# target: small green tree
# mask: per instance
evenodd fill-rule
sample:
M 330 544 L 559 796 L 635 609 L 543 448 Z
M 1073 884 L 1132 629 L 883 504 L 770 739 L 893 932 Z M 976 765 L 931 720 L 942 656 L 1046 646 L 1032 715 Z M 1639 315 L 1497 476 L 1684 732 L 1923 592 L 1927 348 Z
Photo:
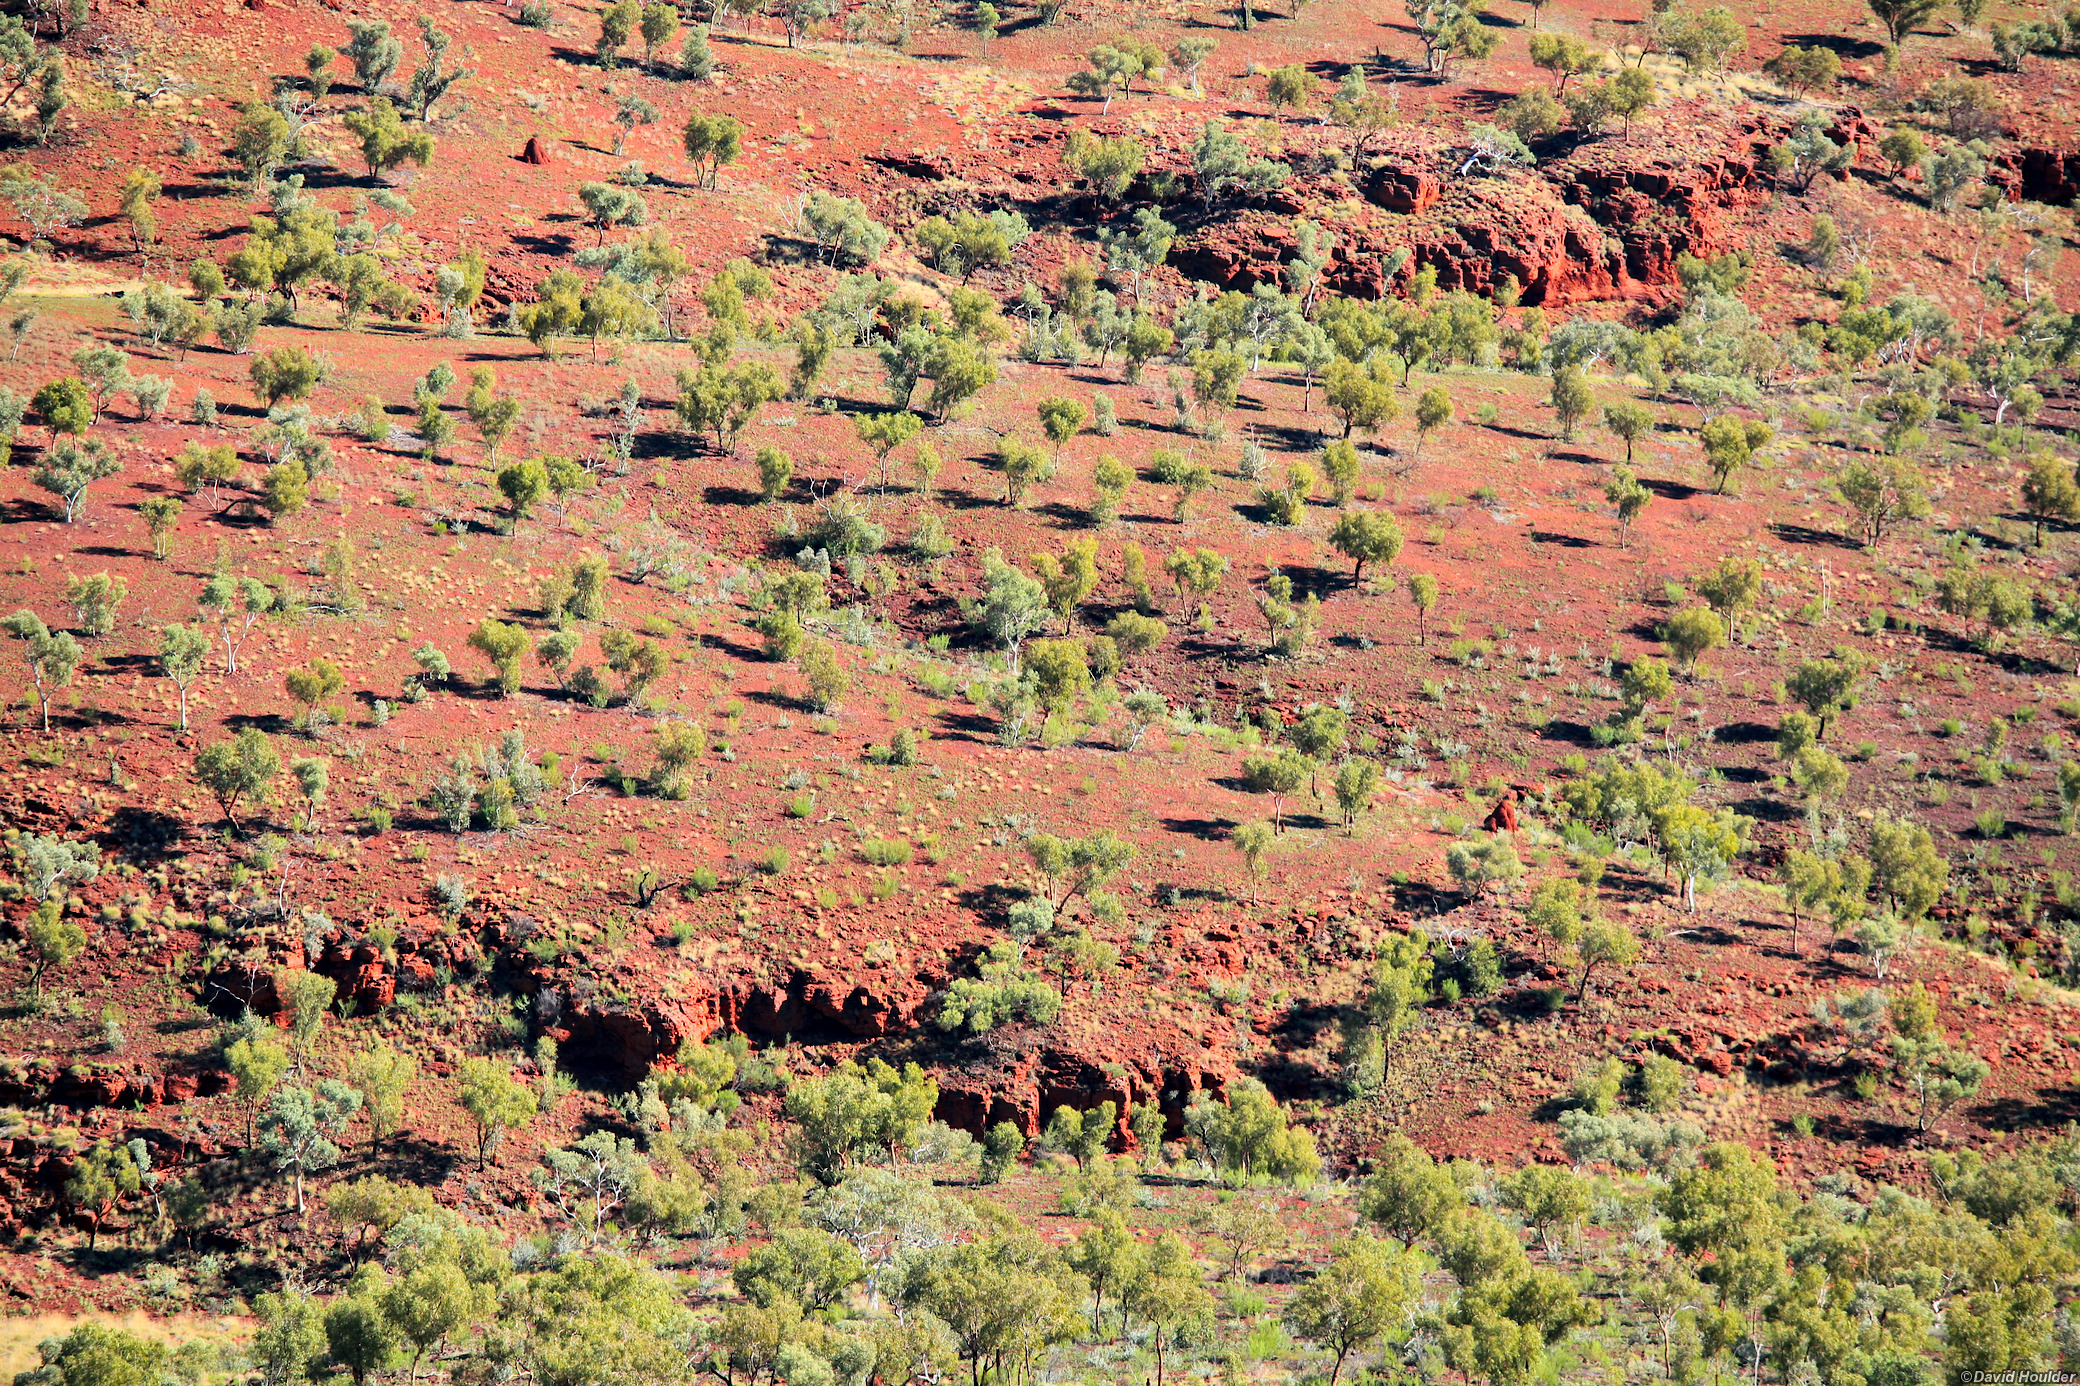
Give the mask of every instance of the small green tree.
M 719 114 L 708 115 L 696 112 L 688 117 L 682 131 L 682 142 L 687 156 L 694 166 L 698 185 L 705 189 L 715 189 L 721 168 L 737 161 L 741 155 L 744 126 L 731 116 Z
M 1855 696 L 1866 671 L 1865 661 L 1853 651 L 1837 650 L 1833 658 L 1802 661 L 1785 683 L 1785 692 L 1818 721 L 1817 739 L 1823 741 L 1829 720 L 1838 713 L 1854 706 Z
M 158 496 L 145 499 L 138 506 L 139 515 L 144 522 L 152 542 L 153 557 L 163 563 L 169 556 L 171 538 L 184 508 L 181 499 L 176 496 Z
M 1243 858 L 1246 871 L 1251 881 L 1253 903 L 1257 898 L 1266 864 L 1266 856 L 1277 835 L 1271 824 L 1256 820 L 1239 826 L 1231 833 L 1231 842 Z
M 1166 1348 L 1174 1346 L 1179 1337 L 1210 1324 L 1215 1309 L 1212 1297 L 1203 1286 L 1201 1269 L 1184 1238 L 1172 1230 L 1159 1236 L 1124 1295 L 1124 1309 L 1148 1324 L 1157 1362 L 1152 1386 L 1163 1386 Z
M 304 710 L 297 717 L 298 725 L 309 728 L 312 714 L 320 705 L 342 693 L 345 687 L 344 675 L 335 663 L 321 656 L 314 657 L 306 667 L 290 670 L 284 677 L 284 688 L 291 699 Z
M 282 766 L 269 738 L 256 728 L 246 727 L 231 740 L 204 747 L 196 755 L 194 771 L 197 780 L 216 797 L 234 831 L 238 831 L 237 808 L 244 800 L 263 805 Z
M 1245 1077 L 1229 1085 L 1224 1102 L 1202 1091 L 1185 1111 L 1185 1132 L 1226 1181 L 1238 1185 L 1265 1178 L 1293 1185 L 1307 1185 L 1319 1176 L 1321 1162 L 1310 1131 L 1290 1125 L 1286 1113 L 1259 1080 Z
M 1741 613 L 1754 607 L 1762 589 L 1763 571 L 1759 561 L 1752 558 L 1729 557 L 1723 558 L 1717 567 L 1696 582 L 1697 590 L 1731 633 Z
M 1347 1359 L 1401 1325 L 1421 1297 L 1421 1265 L 1414 1251 L 1359 1233 L 1335 1245 L 1331 1261 L 1293 1297 L 1284 1317 L 1295 1333 L 1335 1355 L 1329 1386 L 1335 1386 Z
M 1563 440 L 1572 441 L 1585 420 L 1589 418 L 1595 407 L 1595 401 L 1584 373 L 1578 365 L 1568 365 L 1555 372 L 1552 383 L 1550 401 L 1561 428 Z M 1628 442 L 1628 462 L 1630 457 Z
M 1755 454 L 1770 444 L 1774 437 L 1774 430 L 1759 420 L 1742 419 L 1729 414 L 1722 414 L 1708 421 L 1700 432 L 1700 440 L 1715 481 L 1715 493 L 1723 494 L 1733 474 L 1751 461 Z
M 890 413 L 855 417 L 855 429 L 861 441 L 875 452 L 881 487 L 885 489 L 888 478 L 889 457 L 895 449 L 907 443 L 921 431 L 923 424 L 919 417 L 907 411 L 898 411 Z M 929 482 L 919 489 L 929 494 Z
M 100 439 L 79 439 L 65 437 L 57 439 L 45 453 L 31 479 L 39 488 L 59 498 L 66 524 L 74 523 L 84 511 L 87 491 L 93 483 L 121 474 L 122 460 Z
M 383 1293 L 388 1281 L 380 1266 L 366 1265 L 350 1280 L 347 1292 L 333 1299 L 327 1306 L 322 1324 L 330 1357 L 346 1368 L 355 1386 L 366 1386 L 367 1378 L 390 1370 L 397 1356 L 398 1333 L 383 1306 Z
M 784 496 L 791 485 L 795 470 L 794 458 L 779 448 L 767 445 L 759 448 L 755 460 L 759 477 L 761 501 L 771 504 L 778 501 Z
M 1417 401 L 1416 412 L 1417 439 L 1414 452 L 1418 456 L 1429 434 L 1450 421 L 1454 414 L 1454 405 L 1451 395 L 1444 387 L 1436 386 L 1424 391 Z
M 277 1169 L 291 1174 L 294 1192 L 293 1208 L 300 1214 L 305 1210 L 305 1182 L 308 1175 L 336 1166 L 341 1153 L 333 1138 L 342 1133 L 361 1105 L 361 1094 L 340 1080 L 321 1078 L 314 1090 L 300 1087 L 276 1087 L 265 1115 L 259 1122 L 260 1149 L 275 1162 Z
M 985 1131 L 979 1181 L 986 1184 L 998 1183 L 1023 1153 L 1026 1143 L 1024 1133 L 1015 1125 L 1007 1121 L 993 1124 Z
M 507 1131 L 534 1118 L 537 1108 L 536 1094 L 516 1078 L 509 1066 L 490 1058 L 465 1058 L 461 1063 L 458 1099 L 476 1131 L 480 1170 L 487 1167 L 491 1153 L 501 1143 Z
M 337 994 L 337 985 L 331 978 L 306 970 L 285 970 L 275 974 L 274 985 L 289 1023 L 290 1041 L 300 1069 L 308 1066 L 316 1044 Z
M 252 1146 L 259 1109 L 291 1067 L 291 1059 L 286 1049 L 273 1038 L 272 1027 L 249 1012 L 226 1037 L 222 1047 L 222 1058 L 233 1080 L 233 1095 L 246 1116 L 247 1144 Z
M 49 382 L 37 390 L 31 399 L 30 407 L 51 433 L 54 442 L 59 434 L 82 435 L 94 423 L 96 412 L 93 395 L 84 381 L 76 377 L 63 377 Z
M 99 1229 L 106 1216 L 126 1197 L 143 1189 L 146 1170 L 139 1166 L 135 1152 L 144 1147 L 101 1140 L 76 1160 L 74 1172 L 62 1188 L 67 1200 L 89 1220 L 89 1251 L 97 1246 Z M 82 1353 L 71 1361 L 66 1380 L 120 1380 L 126 1368 L 134 1372 L 144 1352 L 126 1352 L 130 1362 L 101 1360 L 102 1370 L 115 1369 L 105 1376 L 92 1365 L 96 1353 Z M 158 1358 L 163 1362 L 165 1349 L 155 1344 Z M 140 1350 L 147 1346 L 139 1340 L 132 1340 Z
M 1391 565 L 1404 545 L 1404 536 L 1394 516 L 1387 511 L 1346 510 L 1339 517 L 1329 536 L 1331 545 L 1354 562 L 1353 587 L 1361 581 L 1363 568 L 1368 561 Z
M 1605 500 L 1614 508 L 1618 521 L 1618 540 L 1621 548 L 1626 545 L 1633 523 L 1653 498 L 1653 492 L 1638 480 L 1629 467 L 1621 465 L 1614 468 L 1603 489 Z
M 1625 462 L 1628 467 L 1633 463 L 1636 441 L 1650 435 L 1655 425 L 1655 416 L 1645 405 L 1629 399 L 1615 401 L 1603 407 L 1603 420 L 1610 432 L 1625 443 L 1626 451 Z
M 69 631 L 53 632 L 35 613 L 24 609 L 0 622 L 0 627 L 21 641 L 24 666 L 38 697 L 42 729 L 50 731 L 49 709 L 51 693 L 58 688 L 68 686 L 85 660 L 85 652 Z
M 1911 990 L 1891 996 L 1887 1012 L 1895 1030 L 1890 1045 L 1895 1064 L 1894 1076 L 1915 1100 L 1917 1131 L 1923 1132 L 1958 1102 L 1977 1093 L 1991 1070 L 1987 1062 L 1969 1050 L 1950 1044 L 1940 1028 L 1935 1001 L 1918 982 Z
M 308 1292 L 293 1288 L 257 1296 L 252 1304 L 257 1325 L 248 1352 L 262 1386 L 288 1386 L 306 1380 L 325 1350 L 321 1307 Z
M 643 7 L 639 23 L 639 33 L 644 46 L 646 63 L 655 63 L 657 52 L 671 41 L 680 31 L 681 19 L 677 6 L 664 0 Z
M 525 627 L 488 618 L 479 623 L 468 639 L 469 646 L 483 654 L 494 666 L 501 695 L 509 697 L 520 690 L 523 661 L 532 647 L 532 639 Z
M 408 1379 L 416 1386 L 418 1366 L 424 1357 L 477 1319 L 487 1309 L 490 1291 L 474 1282 L 461 1265 L 445 1260 L 433 1260 L 413 1267 L 386 1290 L 382 1302 L 384 1315 L 412 1350 Z M 607 1133 L 596 1133 L 610 1141 L 614 1138 Z
M 506 499 L 510 516 L 516 526 L 550 491 L 550 480 L 547 469 L 541 461 L 530 459 L 514 462 L 500 469 L 496 475 L 497 488 Z
M 1040 1143 L 1042 1149 L 1071 1155 L 1080 1171 L 1087 1170 L 1093 1161 L 1102 1158 L 1117 1128 L 1119 1113 L 1116 1103 L 1106 1101 L 1086 1111 L 1064 1106 L 1056 1109 L 1043 1132 Z
M 1346 826 L 1354 832 L 1357 819 L 1369 810 L 1378 791 L 1380 776 L 1378 765 L 1369 759 L 1355 757 L 1344 761 L 1339 767 L 1333 788 Z
M 380 1144 L 384 1138 L 398 1129 L 405 1113 L 405 1098 L 419 1071 L 418 1060 L 409 1053 L 395 1049 L 386 1041 L 378 1040 L 367 1049 L 351 1055 L 346 1064 L 347 1079 L 364 1095 L 363 1115 L 367 1121 L 371 1145 Z
M 1897 48 L 1913 30 L 1931 19 L 1943 6 L 1943 0 L 1868 0 L 1871 12 L 1887 30 L 1891 46 Z
M 1417 573 L 1409 576 L 1407 586 L 1410 601 L 1417 613 L 1419 625 L 1419 645 L 1427 645 L 1427 615 L 1437 604 L 1439 597 L 1439 583 L 1434 575 Z
M 496 375 L 488 368 L 480 367 L 472 371 L 472 386 L 465 399 L 465 407 L 471 421 L 478 429 L 491 458 L 496 460 L 503 442 L 517 422 L 521 409 L 521 401 L 514 395 L 496 393 Z
M 1312 93 L 1312 83 L 1305 69 L 1296 63 L 1271 69 L 1267 75 L 1266 100 L 1273 110 L 1275 118 L 1282 119 L 1283 110 L 1305 111 Z
M 64 915 L 63 900 L 46 899 L 34 911 L 22 937 L 32 963 L 30 981 L 32 996 L 41 1004 L 45 975 L 53 969 L 64 971 L 84 951 L 87 941 L 84 928 Z
M 1283 834 L 1283 802 L 1309 780 L 1317 768 L 1312 760 L 1290 748 L 1283 748 L 1274 755 L 1245 757 L 1242 763 L 1242 778 L 1250 792 L 1267 795 L 1272 803 L 1274 832 Z
M 596 43 L 596 55 L 602 67 L 612 69 L 619 66 L 621 52 L 635 32 L 641 18 L 641 9 L 635 0 L 620 0 L 600 11 L 600 33 Z
M 371 182 L 378 180 L 383 173 L 407 161 L 424 168 L 433 158 L 435 142 L 430 131 L 408 129 L 401 115 L 387 97 L 377 96 L 366 110 L 348 110 L 341 117 L 342 124 L 358 140 Z
M 1058 464 L 1062 447 L 1080 431 L 1086 418 L 1086 407 L 1078 401 L 1062 397 L 1048 397 L 1040 401 L 1036 407 L 1045 435 L 1054 446 L 1055 459 Z
M 1693 675 L 1698 661 L 1703 654 L 1726 643 L 1726 626 L 1711 609 L 1703 607 L 1692 607 L 1676 613 L 1664 626 L 1662 636 L 1676 669 L 1687 677 Z
M 2045 449 L 2031 453 L 2028 470 L 2020 486 L 2020 494 L 2025 510 L 2034 522 L 2033 546 L 2042 546 L 2045 521 L 2055 519 L 2069 524 L 2080 519 L 2080 485 L 2076 485 L 2073 466 Z
M 1601 968 L 1621 969 L 1631 966 L 1639 958 L 1641 945 L 1628 921 L 1595 914 L 1585 920 L 1579 935 L 1570 947 L 1563 950 L 1563 956 L 1577 971 L 1576 1004 L 1583 1004 L 1594 974 Z
M 309 474 L 300 457 L 290 457 L 270 468 L 263 481 L 261 503 L 270 513 L 271 520 L 298 513 L 307 506 L 309 498 Z

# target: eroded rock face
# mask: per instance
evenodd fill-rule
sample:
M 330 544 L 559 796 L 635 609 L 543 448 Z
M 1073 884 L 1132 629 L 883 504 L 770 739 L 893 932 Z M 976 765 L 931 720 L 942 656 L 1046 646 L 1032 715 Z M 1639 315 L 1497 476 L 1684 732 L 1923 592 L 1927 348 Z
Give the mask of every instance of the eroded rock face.
M 610 1002 L 581 969 L 544 966 L 521 948 L 500 954 L 501 975 L 534 999 L 534 1018 L 557 1039 L 563 1060 L 629 1084 L 674 1065 L 681 1044 L 740 1033 L 758 1043 L 788 1039 L 872 1051 L 894 1060 L 919 1060 L 941 1084 L 937 1118 L 979 1136 L 991 1125 L 1006 1121 L 1036 1137 L 1057 1108 L 1086 1109 L 1111 1100 L 1120 1116 L 1119 1145 L 1131 1148 L 1126 1115 L 1131 1105 L 1157 1101 L 1179 1131 L 1184 1110 L 1198 1091 L 1222 1092 L 1236 1074 L 1230 1056 L 1193 1046 L 1189 1058 L 1174 1058 L 1122 1043 L 1116 1052 L 1092 1053 L 1047 1032 L 1012 1031 L 954 1044 L 933 1025 L 931 1002 L 949 978 L 931 967 L 912 971 L 843 962 L 797 967 L 770 977 L 724 968 Z M 1191 968 L 1208 976 L 1238 976 L 1244 963 L 1241 947 L 1225 938 L 1184 950 Z
M 737 1033 L 761 1042 L 789 1039 L 829 1042 L 865 1041 L 904 1035 L 921 1028 L 933 986 L 930 978 L 910 976 L 854 978 L 797 967 L 776 981 L 726 973 L 674 988 L 672 995 L 625 1004 L 564 1000 L 565 983 L 545 973 L 522 980 L 523 990 L 558 994 L 547 1008 L 557 1016 L 565 1057 L 639 1080 L 656 1064 L 670 1061 L 682 1043 Z
M 1056 1110 L 1066 1107 L 1085 1112 L 1109 1100 L 1119 1115 L 1115 1143 L 1122 1150 L 1136 1147 L 1127 1123 L 1129 1107 L 1153 1101 L 1163 1108 L 1171 1135 L 1181 1132 L 1184 1111 L 1200 1091 L 1220 1095 L 1235 1076 L 1233 1067 L 1208 1055 L 1204 1063 L 1168 1067 L 1142 1060 L 1104 1058 L 1054 1047 L 1041 1047 L 1000 1068 L 977 1072 L 947 1072 L 940 1074 L 940 1098 L 934 1116 L 949 1125 L 979 1136 L 990 1126 L 1009 1121 L 1029 1138 L 1038 1136 Z
M 101 1108 L 157 1107 L 163 1104 L 177 1104 L 224 1091 L 228 1083 L 222 1071 L 157 1073 L 139 1064 L 84 1063 L 62 1064 L 54 1059 L 35 1059 L 0 1073 L 0 1102 L 19 1107 L 55 1105 L 82 1110 Z
M 2062 150 L 2043 147 L 2028 147 L 2004 152 L 1996 160 L 1988 175 L 2010 198 L 2023 198 L 2055 205 L 2071 205 L 2080 195 L 2080 148 Z
M 1315 212 L 1327 201 L 1344 201 L 1334 217 L 1321 217 L 1339 238 L 1324 278 L 1328 289 L 1350 296 L 1375 300 L 1400 292 L 1420 269 L 1433 268 L 1440 288 L 1491 295 L 1513 276 L 1527 305 L 1551 307 L 1588 301 L 1658 296 L 1675 285 L 1677 257 L 1716 255 L 1746 242 L 1746 218 L 1769 199 L 1775 186 L 1763 170 L 1763 156 L 1786 132 L 1783 118 L 1753 114 L 1733 122 L 1701 112 L 1692 143 L 1678 148 L 1613 139 L 1588 142 L 1534 167 L 1493 178 L 1457 177 L 1449 149 L 1405 145 L 1389 154 L 1368 175 L 1347 185 L 1319 181 L 1307 188 Z M 1248 290 L 1258 283 L 1278 283 L 1296 248 L 1291 218 L 1268 206 L 1242 211 L 1179 240 L 1169 262 L 1183 273 L 1225 289 Z M 1851 110 L 1839 116 L 1829 136 L 1862 154 L 1880 134 L 1873 124 Z

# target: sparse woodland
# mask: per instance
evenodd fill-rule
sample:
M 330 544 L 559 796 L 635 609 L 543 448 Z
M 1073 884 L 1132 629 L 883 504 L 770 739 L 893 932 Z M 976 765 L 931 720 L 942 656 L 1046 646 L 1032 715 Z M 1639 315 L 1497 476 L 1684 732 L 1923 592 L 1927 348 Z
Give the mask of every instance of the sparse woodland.
M 2074 81 L 2080 10 L 1993 0 L 1818 0 L 1750 13 L 1688 0 L 1157 5 L 768 1 L 198 7 L 36 0 L 0 8 L 0 798 L 0 1260 L 19 1386 L 436 1381 L 564 1386 L 1251 1381 L 1955 1386 L 2080 1369 L 2080 885 L 2080 493 Z

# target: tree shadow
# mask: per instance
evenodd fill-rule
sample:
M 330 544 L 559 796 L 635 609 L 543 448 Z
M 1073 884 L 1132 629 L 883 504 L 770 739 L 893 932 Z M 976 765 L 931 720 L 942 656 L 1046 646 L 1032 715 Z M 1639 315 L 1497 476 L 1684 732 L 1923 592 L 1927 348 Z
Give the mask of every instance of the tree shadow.
M 1166 831 L 1191 836 L 1203 841 L 1217 842 L 1226 841 L 1234 825 L 1230 820 L 1212 818 L 1167 816 L 1158 821 Z
M 1053 501 L 1033 508 L 1032 513 L 1045 515 L 1058 521 L 1064 528 L 1084 528 L 1092 526 L 1095 522 L 1090 511 L 1058 501 Z
M 704 646 L 716 649 L 744 662 L 768 662 L 762 649 L 737 641 L 725 635 L 710 632 L 703 635 L 702 642 Z
M 393 1179 L 425 1186 L 436 1186 L 444 1182 L 460 1169 L 468 1158 L 460 1150 L 411 1133 L 388 1136 L 379 1153 L 367 1162 L 375 1171 Z
M 2040 1101 L 2029 1102 L 2017 1097 L 1998 1098 L 1966 1109 L 1966 1115 L 1983 1126 L 1996 1131 L 2019 1131 L 2025 1129 L 2060 1129 L 2071 1123 L 2080 1122 L 2080 1087 L 2036 1088 Z
M 1793 822 L 1802 820 L 1804 814 L 1795 806 L 1760 796 L 1752 796 L 1737 802 L 1734 806 L 1736 811 L 1758 821 L 1777 822 Z
M 1853 552 L 1862 552 L 1862 546 L 1859 542 L 1834 532 L 1815 529 L 1804 525 L 1785 522 L 1772 522 L 1769 526 L 1771 534 L 1785 544 L 1835 548 Z
M 1292 1054 L 1276 1051 L 1254 1067 L 1254 1074 L 1280 1102 L 1330 1102 L 1341 1096 L 1341 1084 L 1318 1066 Z
M 1257 422 L 1252 424 L 1252 434 L 1256 441 L 1270 451 L 1293 453 L 1305 453 L 1319 450 L 1331 439 L 1341 434 L 1335 423 L 1327 423 L 1321 430 L 1292 425 Z
M 701 495 L 704 503 L 709 505 L 746 507 L 758 504 L 763 498 L 759 493 L 743 487 L 721 484 L 713 484 L 703 488 Z M 790 495 L 794 489 L 791 484 Z
M 574 251 L 574 237 L 566 234 L 541 234 L 518 233 L 510 237 L 513 243 L 534 253 L 554 259 L 568 258 Z
M 106 835 L 131 862 L 139 864 L 162 862 L 183 855 L 174 849 L 187 834 L 188 826 L 185 821 L 172 815 L 133 805 L 124 805 L 111 817 Z
M 1884 46 L 1874 41 L 1851 38 L 1835 32 L 1809 32 L 1800 34 L 1785 33 L 1781 40 L 1786 46 L 1819 47 L 1829 49 L 1845 61 L 1879 57 L 1885 52 Z

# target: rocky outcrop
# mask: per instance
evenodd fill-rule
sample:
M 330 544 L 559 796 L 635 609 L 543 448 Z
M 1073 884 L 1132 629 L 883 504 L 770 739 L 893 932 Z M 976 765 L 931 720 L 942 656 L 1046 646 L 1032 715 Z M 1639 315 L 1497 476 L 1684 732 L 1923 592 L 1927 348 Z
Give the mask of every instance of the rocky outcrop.
M 1114 1103 L 1119 1122 L 1115 1143 L 1124 1150 L 1135 1146 L 1126 1122 L 1130 1106 L 1155 1101 L 1165 1113 L 1170 1134 L 1181 1132 L 1184 1111 L 1201 1091 L 1220 1095 L 1235 1076 L 1233 1068 L 1208 1056 L 1198 1064 L 1166 1066 L 1138 1060 L 1096 1057 L 1052 1047 L 1040 1047 L 994 1066 L 941 1073 L 936 1119 L 979 1136 L 989 1127 L 1007 1121 L 1030 1138 L 1038 1135 L 1054 1112 L 1064 1106 L 1085 1112 L 1107 1101 Z
M 181 1103 L 227 1090 L 227 1075 L 215 1069 L 198 1072 L 158 1072 L 139 1065 L 80 1062 L 62 1065 L 55 1059 L 35 1059 L 25 1063 L 0 1065 L 0 1104 L 22 1108 L 54 1105 L 80 1109 L 157 1106 Z
M 2080 148 L 2062 150 L 2038 146 L 2006 151 L 1998 156 L 1989 172 L 1989 177 L 2009 198 L 2022 198 L 2057 205 L 2071 205 L 2080 195 Z
M 439 985 L 442 968 L 460 976 L 472 971 L 477 955 L 474 943 L 458 931 L 445 931 L 440 921 L 424 916 L 409 921 L 387 945 L 337 928 L 325 936 L 316 958 L 306 957 L 303 942 L 290 942 L 265 955 L 249 955 L 220 963 L 204 980 L 201 1001 L 217 1014 L 232 1017 L 248 1009 L 261 1016 L 275 1016 L 283 1007 L 274 980 L 278 970 L 307 968 L 334 981 L 340 1001 L 352 1000 L 352 1014 L 371 1015 L 391 1005 L 399 991 L 431 991 Z
M 1331 218 L 1339 242 L 1324 273 L 1327 288 L 1346 295 L 1374 300 L 1395 294 L 1424 267 L 1435 271 L 1439 287 L 1490 295 L 1514 277 L 1526 305 L 1550 307 L 1585 301 L 1656 296 L 1675 285 L 1678 256 L 1718 254 L 1745 243 L 1747 218 L 1771 197 L 1775 184 L 1763 171 L 1763 156 L 1786 132 L 1783 117 L 1754 114 L 1732 121 L 1706 112 L 1667 112 L 1664 130 L 1696 118 L 1680 141 L 1613 138 L 1589 142 L 1527 168 L 1496 177 L 1457 177 L 1449 149 L 1406 142 L 1381 158 L 1366 177 L 1346 186 L 1320 179 L 1308 189 L 1314 203 L 1343 202 Z M 1212 221 L 1176 244 L 1169 262 L 1181 272 L 1225 289 L 1248 290 L 1259 282 L 1277 283 L 1296 248 L 1289 215 L 1269 204 Z M 1854 110 L 1838 115 L 1830 136 L 1862 153 L 1881 132 Z
M 531 935 L 534 924 L 523 916 L 509 916 L 485 934 L 489 945 L 498 949 L 500 971 L 517 992 L 534 997 L 535 1022 L 556 1035 L 565 1060 L 634 1082 L 659 1063 L 669 1062 L 684 1042 L 737 1033 L 760 1041 L 861 1042 L 909 1034 L 922 1026 L 928 1000 L 947 980 L 933 971 L 908 975 L 864 965 L 852 972 L 836 967 L 795 966 L 780 974 L 720 971 L 694 979 L 677 979 L 669 992 L 644 999 L 607 999 L 593 980 L 560 963 L 545 964 L 517 945 Z
M 937 1118 L 977 1135 L 1001 1121 L 1036 1136 L 1055 1110 L 1066 1105 L 1082 1111 L 1111 1100 L 1121 1116 L 1119 1144 L 1131 1146 L 1125 1117 L 1131 1105 L 1157 1101 L 1179 1131 L 1185 1106 L 1201 1091 L 1223 1092 L 1236 1072 L 1227 1054 L 1193 1045 L 1189 1059 L 1125 1052 L 1096 1055 L 1065 1045 L 1051 1032 L 1013 1030 L 946 1050 L 944 1037 L 930 1022 L 930 1002 L 949 980 L 933 966 L 915 970 L 839 960 L 772 973 L 717 969 L 638 996 L 614 995 L 580 967 L 543 962 L 521 945 L 533 932 L 532 920 L 511 914 L 485 934 L 498 941 L 500 974 L 515 990 L 532 997 L 533 1023 L 558 1041 L 560 1060 L 614 1082 L 635 1083 L 659 1068 L 671 1068 L 681 1044 L 729 1035 L 830 1045 L 923 1061 L 941 1084 Z M 1242 945 L 1227 933 L 1174 940 L 1180 959 L 1199 977 L 1240 976 L 1246 962 Z
M 282 1004 L 274 984 L 275 963 L 267 958 L 240 958 L 221 963 L 205 976 L 201 996 L 202 1004 L 218 1015 L 234 1017 L 248 1009 L 258 1015 L 272 1015 L 279 1011 Z

